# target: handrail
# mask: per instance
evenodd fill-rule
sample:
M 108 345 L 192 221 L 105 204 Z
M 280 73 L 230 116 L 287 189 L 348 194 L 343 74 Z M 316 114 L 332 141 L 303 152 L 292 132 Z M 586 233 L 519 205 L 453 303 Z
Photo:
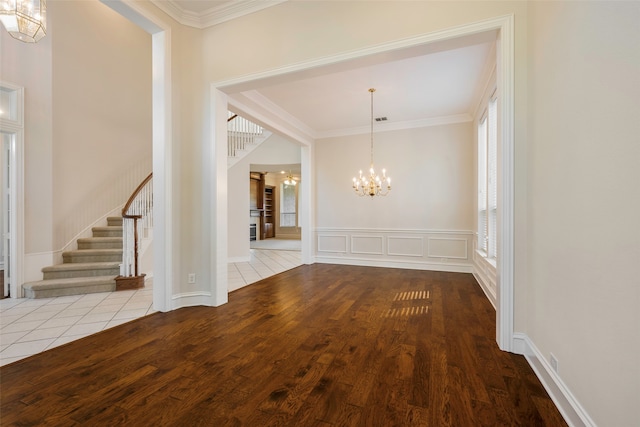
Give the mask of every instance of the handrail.
M 233 120 L 237 117 L 239 116 L 236 114 L 234 114 L 228 118 L 227 121 L 228 122 L 232 121 Z
M 122 209 L 123 227 L 123 267 L 122 276 L 127 277 L 139 277 L 139 237 L 145 228 L 151 228 L 153 220 L 152 215 L 153 195 L 152 180 L 153 174 L 151 173 L 142 181 L 134 191 L 127 202 Z
M 127 212 L 131 206 L 134 200 L 138 195 L 141 191 L 144 186 L 152 179 L 154 173 L 150 173 L 138 186 L 134 191 L 125 205 L 122 210 L 122 216 L 125 217 L 129 217 L 127 213 Z

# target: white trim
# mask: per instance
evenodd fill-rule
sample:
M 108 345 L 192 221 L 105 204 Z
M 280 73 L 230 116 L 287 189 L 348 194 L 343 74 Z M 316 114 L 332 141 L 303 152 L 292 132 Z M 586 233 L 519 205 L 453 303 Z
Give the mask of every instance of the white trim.
M 397 228 L 399 229 L 368 228 L 350 228 L 342 227 L 344 228 L 332 227 L 316 227 L 314 231 L 317 233 L 332 233 L 349 231 L 353 232 L 370 233 L 401 234 L 435 234 L 458 235 L 472 235 L 475 233 L 470 230 L 454 230 L 432 229 L 405 229 Z
M 498 245 L 497 284 L 496 334 L 499 347 L 505 351 L 511 351 L 514 331 L 514 248 L 515 230 L 514 226 L 515 204 L 515 104 L 514 100 L 515 88 L 515 50 L 514 15 L 509 15 L 500 19 L 499 26 L 500 31 L 497 52 L 497 84 L 500 110 L 499 131 L 501 135 L 500 142 L 500 150 L 498 186 Z
M 212 298 L 210 305 L 218 306 L 224 304 L 228 301 L 228 208 L 228 200 L 227 133 L 228 99 L 226 94 L 210 86 L 210 140 L 206 139 L 203 148 L 204 158 L 203 170 L 205 171 L 204 193 L 208 195 L 208 206 L 206 214 L 209 216 L 208 229 L 203 230 L 204 236 L 208 236 L 210 256 L 209 267 L 209 273 Z
M 25 216 L 24 195 L 25 191 L 24 180 L 24 147 L 25 143 L 24 118 L 24 88 L 5 82 L 0 82 L 0 86 L 16 91 L 16 120 L 0 119 L 0 130 L 13 135 L 13 143 L 9 150 L 10 178 L 10 202 L 13 207 L 10 212 L 9 224 L 11 224 L 9 253 L 10 259 L 11 282 L 9 290 L 12 298 L 21 298 L 23 294 L 22 286 L 25 281 L 25 240 L 24 220 Z
M 188 292 L 172 295 L 171 300 L 171 311 L 179 308 L 197 306 L 205 305 L 206 306 L 211 306 L 212 295 L 208 292 L 200 291 L 196 291 L 192 292 Z
M 524 355 L 527 361 L 567 423 L 573 427 L 596 427 L 595 422 L 591 418 L 556 372 L 552 368 L 530 338 L 525 333 L 513 333 L 513 348 L 519 350 L 518 353 Z
M 15 120 L 4 118 L 0 118 L 0 127 L 5 128 L 13 128 L 14 130 L 23 129 L 24 127 L 24 88 L 5 81 L 0 81 L 0 88 L 5 88 L 10 90 L 16 93 L 16 114 L 17 116 Z
M 461 273 L 472 273 L 472 267 L 470 264 L 450 263 L 427 262 L 401 261 L 393 261 L 377 259 L 363 258 L 348 258 L 341 256 L 330 256 L 326 255 L 318 256 L 315 257 L 315 263 L 321 263 L 349 265 L 406 269 L 432 271 L 437 271 Z
M 488 279 L 486 279 L 484 275 L 479 273 L 477 269 L 473 268 L 472 274 L 476 280 L 479 284 L 485 295 L 494 308 L 496 310 L 496 296 L 491 287 L 487 283 Z M 518 352 L 514 350 L 514 352 Z
M 403 39 L 396 40 L 342 53 L 301 62 L 251 74 L 219 81 L 213 84 L 218 88 L 226 92 L 245 91 L 248 83 L 260 80 L 286 76 L 290 79 L 292 73 L 317 69 L 327 66 L 334 65 L 378 54 L 384 54 L 394 51 L 417 47 L 434 43 L 495 30 L 500 30 L 504 27 L 505 21 L 513 20 L 513 15 L 499 17 L 462 25 Z
M 152 3 L 168 15 L 180 23 L 194 28 L 203 29 L 246 15 L 250 14 L 281 3 L 287 0 L 239 0 L 220 2 L 221 4 L 210 8 L 199 13 L 183 9 L 172 0 L 164 1 L 151 0 Z
M 230 264 L 235 263 L 239 263 L 250 262 L 251 258 L 252 257 L 249 256 L 245 257 L 230 257 L 227 259 L 227 263 Z
M 272 112 L 279 118 L 286 123 L 290 125 L 300 132 L 310 140 L 316 139 L 316 136 L 313 129 L 308 126 L 297 118 L 286 111 L 256 90 L 251 90 L 242 93 L 243 96 L 257 105 L 264 111 Z M 230 105 L 234 105 L 231 96 L 230 98 Z
M 299 223 L 301 230 L 301 260 L 303 264 L 313 264 L 312 256 L 313 250 L 313 229 L 315 225 L 313 213 L 315 212 L 315 198 L 312 193 L 315 183 L 311 177 L 315 176 L 314 165 L 314 145 L 301 145 L 301 175 L 303 179 L 299 186 L 298 194 L 299 200 Z
M 389 122 L 376 124 L 376 132 L 394 131 L 437 126 L 461 123 L 465 123 L 473 121 L 473 117 L 466 113 L 454 115 L 428 118 L 424 119 L 409 121 Z M 317 132 L 314 134 L 316 139 L 347 136 L 352 135 L 366 134 L 370 132 L 370 127 L 361 127 L 345 129 L 340 129 Z
M 285 117 L 291 117 L 291 121 L 287 119 L 282 120 L 282 116 L 278 118 L 282 121 L 276 121 L 265 113 L 264 107 L 256 103 L 260 108 L 259 109 L 248 105 L 230 94 L 228 100 L 230 109 L 236 113 L 240 113 L 244 117 L 258 124 L 267 129 L 284 136 L 290 138 L 304 146 L 311 146 L 314 138 L 303 130 L 296 127 L 294 117 L 286 114 Z M 270 112 L 276 111 L 275 106 Z

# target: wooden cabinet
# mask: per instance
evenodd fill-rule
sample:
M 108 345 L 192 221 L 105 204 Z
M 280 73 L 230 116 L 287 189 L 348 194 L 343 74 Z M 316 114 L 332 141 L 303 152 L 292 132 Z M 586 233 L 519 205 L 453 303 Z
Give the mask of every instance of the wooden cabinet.
M 275 237 L 275 219 L 274 215 L 275 209 L 275 187 L 271 186 L 265 185 L 264 189 L 264 193 L 263 216 L 262 215 L 263 222 L 263 226 L 261 227 L 262 233 L 262 239 L 271 238 Z
M 256 234 L 258 235 L 260 240 L 275 237 L 275 187 L 270 185 L 266 185 L 265 181 L 266 174 L 254 172 L 250 172 L 250 217 L 259 217 L 259 229 Z M 253 236 L 250 239 L 255 240 Z

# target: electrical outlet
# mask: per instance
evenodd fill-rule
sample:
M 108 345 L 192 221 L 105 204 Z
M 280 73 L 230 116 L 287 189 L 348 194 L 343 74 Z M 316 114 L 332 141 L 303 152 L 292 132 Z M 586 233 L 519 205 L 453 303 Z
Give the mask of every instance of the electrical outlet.
M 550 354 L 550 360 L 551 368 L 552 368 L 554 372 L 558 373 L 558 361 L 556 357 L 552 354 Z
M 188 274 L 188 283 L 191 284 L 195 284 L 196 282 L 196 277 L 195 273 L 192 273 Z

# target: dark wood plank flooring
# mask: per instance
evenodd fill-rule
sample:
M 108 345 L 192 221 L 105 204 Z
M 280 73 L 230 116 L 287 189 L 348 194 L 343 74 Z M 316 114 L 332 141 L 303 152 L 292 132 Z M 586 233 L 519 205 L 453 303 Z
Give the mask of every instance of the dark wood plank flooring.
M 234 292 L 225 306 L 185 308 L 142 318 L 0 368 L 0 421 L 3 426 L 78 425 L 183 426 L 566 426 L 564 421 L 523 357 L 500 351 L 495 342 L 495 312 L 471 274 L 315 264 L 296 268 Z

